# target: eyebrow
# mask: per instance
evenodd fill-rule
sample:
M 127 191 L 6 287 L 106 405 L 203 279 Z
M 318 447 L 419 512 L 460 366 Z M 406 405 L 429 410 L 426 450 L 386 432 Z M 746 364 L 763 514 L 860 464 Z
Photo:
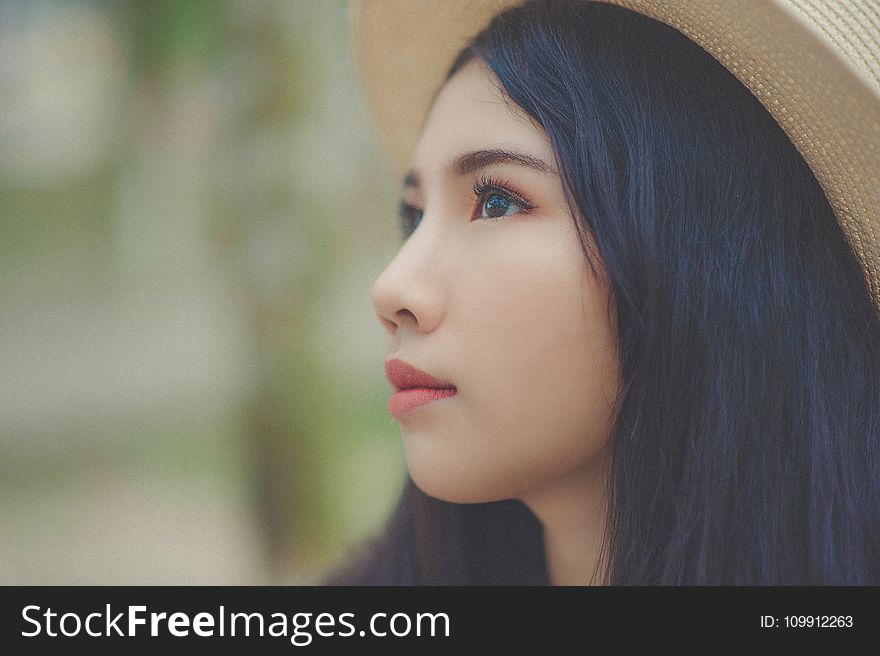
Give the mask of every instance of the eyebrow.
M 529 168 L 546 175 L 559 175 L 555 168 L 540 158 L 510 150 L 495 148 L 474 151 L 462 154 L 455 159 L 450 169 L 458 175 L 462 176 L 492 165 L 503 164 L 515 164 Z M 404 177 L 403 186 L 407 188 L 419 189 L 420 185 L 420 179 L 418 173 L 414 170 L 409 170 Z

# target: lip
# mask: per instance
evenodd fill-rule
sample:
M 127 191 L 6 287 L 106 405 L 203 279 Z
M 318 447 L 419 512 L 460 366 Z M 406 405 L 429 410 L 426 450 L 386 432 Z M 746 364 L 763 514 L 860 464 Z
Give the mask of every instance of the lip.
M 412 388 L 450 388 L 454 389 L 455 387 L 451 382 L 435 378 L 430 374 L 411 365 L 399 359 L 392 359 L 385 362 L 385 370 L 387 378 L 397 391 Z
M 393 359 L 385 362 L 386 376 L 395 389 L 389 400 L 389 412 L 398 420 L 402 419 L 416 408 L 453 396 L 457 393 L 457 389 L 451 382 L 439 379 L 426 372 L 398 359 Z

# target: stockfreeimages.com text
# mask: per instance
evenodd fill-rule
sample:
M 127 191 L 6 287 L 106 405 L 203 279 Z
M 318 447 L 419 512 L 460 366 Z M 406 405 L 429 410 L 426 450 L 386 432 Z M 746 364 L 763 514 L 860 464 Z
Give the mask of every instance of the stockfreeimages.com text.
M 131 605 L 116 614 L 107 603 L 103 612 L 92 612 L 83 617 L 73 612 L 58 613 L 50 608 L 43 609 L 35 604 L 22 608 L 22 617 L 27 627 L 20 633 L 24 637 L 72 637 L 83 634 L 93 637 L 112 636 L 118 637 L 157 636 L 187 637 L 191 634 L 201 637 L 243 636 L 248 637 L 289 637 L 291 644 L 298 646 L 310 645 L 315 635 L 323 637 L 375 636 L 383 637 L 426 636 L 450 636 L 450 619 L 446 613 L 416 613 L 413 617 L 406 613 L 374 613 L 369 619 L 368 628 L 359 630 L 351 621 L 355 613 L 345 612 L 341 614 L 301 612 L 290 615 L 278 612 L 267 615 L 261 613 L 229 612 L 221 605 L 216 613 L 199 612 L 192 616 L 183 612 L 148 612 L 145 605 Z

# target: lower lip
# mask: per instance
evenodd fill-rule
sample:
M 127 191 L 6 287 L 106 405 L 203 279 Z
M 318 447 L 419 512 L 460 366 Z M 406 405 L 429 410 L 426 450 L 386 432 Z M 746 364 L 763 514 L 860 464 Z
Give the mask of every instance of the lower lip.
M 391 395 L 388 407 L 390 413 L 397 419 L 401 419 L 413 409 L 455 395 L 457 390 L 453 388 L 409 388 L 397 392 Z

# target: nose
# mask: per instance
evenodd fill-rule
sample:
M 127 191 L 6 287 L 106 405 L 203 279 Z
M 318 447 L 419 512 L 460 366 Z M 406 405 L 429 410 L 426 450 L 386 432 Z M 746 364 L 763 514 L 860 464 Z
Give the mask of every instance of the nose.
M 392 337 L 402 328 L 424 334 L 434 331 L 443 319 L 444 302 L 441 282 L 435 258 L 424 248 L 417 248 L 417 242 L 411 238 L 403 246 L 395 257 L 376 279 L 371 287 L 371 299 L 379 320 Z

